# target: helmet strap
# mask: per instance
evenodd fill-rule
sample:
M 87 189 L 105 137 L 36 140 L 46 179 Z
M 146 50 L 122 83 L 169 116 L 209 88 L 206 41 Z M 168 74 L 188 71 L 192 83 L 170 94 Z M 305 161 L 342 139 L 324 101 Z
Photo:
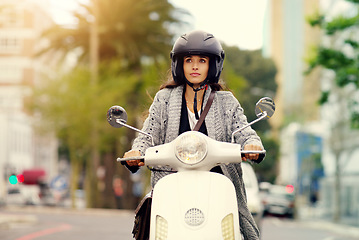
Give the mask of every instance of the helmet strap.
M 194 88 L 194 84 L 190 82 L 186 79 L 185 79 L 187 84 L 191 87 L 192 87 L 192 88 L 195 93 L 193 105 L 193 107 L 196 119 L 198 120 L 199 118 L 199 116 L 197 108 L 197 92 L 199 91 L 207 88 L 207 84 L 208 80 L 207 79 L 205 80 L 201 83 L 199 88 Z

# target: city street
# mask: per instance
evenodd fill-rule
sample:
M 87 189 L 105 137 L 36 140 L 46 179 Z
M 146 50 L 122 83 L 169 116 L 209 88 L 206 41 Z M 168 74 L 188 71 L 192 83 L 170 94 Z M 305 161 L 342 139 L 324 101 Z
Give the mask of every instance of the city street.
M 232 225 L 239 231 L 238 216 L 228 213 L 237 205 L 243 217 L 253 214 L 261 232 L 260 240 L 359 240 L 359 0 L 250 0 L 229 0 L 225 1 L 189 0 L 0 0 L 0 240 L 133 240 L 134 210 L 118 210 L 124 208 L 135 208 L 145 194 L 152 190 L 154 202 L 164 209 L 153 215 L 157 238 L 202 238 L 218 240 L 233 234 Z M 200 230 L 197 237 L 186 233 L 188 229 Z M 174 223 L 171 213 L 175 209 L 174 216 L 184 222 Z M 249 229 L 242 218 L 242 233 Z M 165 178 L 171 169 L 180 172 Z M 211 169 L 212 175 L 204 174 Z M 219 221 L 212 224 L 211 218 Z
M 81 239 L 92 240 L 98 239 L 107 240 L 132 239 L 131 234 L 133 219 L 133 212 L 129 211 L 94 209 L 88 210 L 76 210 L 49 208 L 17 208 L 15 209 L 0 209 L 0 239 L 5 240 L 30 240 L 34 239 L 39 240 L 77 240 Z M 355 235 L 358 231 L 353 232 L 349 230 L 336 228 L 329 223 L 321 223 L 313 221 L 298 221 L 274 217 L 267 217 L 263 219 L 261 228 L 262 230 L 262 240 L 278 240 L 286 239 L 295 240 L 299 239 L 314 240 L 352 240 L 359 238 Z M 3 220 L 7 218 L 7 223 Z

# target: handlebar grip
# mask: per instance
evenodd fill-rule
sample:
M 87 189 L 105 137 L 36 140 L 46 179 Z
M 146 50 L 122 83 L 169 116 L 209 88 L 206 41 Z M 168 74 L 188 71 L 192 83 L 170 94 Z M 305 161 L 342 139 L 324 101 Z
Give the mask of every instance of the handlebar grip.
M 143 162 L 144 162 L 145 157 L 143 156 L 138 156 L 136 157 L 121 158 L 117 158 L 117 162 L 124 162 L 132 160 L 139 160 Z
M 259 154 L 258 158 L 256 159 L 258 160 L 250 160 L 250 161 L 255 163 L 258 164 L 263 161 L 266 155 L 266 151 L 264 150 L 262 151 L 242 151 L 241 156 L 242 158 L 245 157 L 245 154 L 249 154 L 253 153 L 255 154 Z

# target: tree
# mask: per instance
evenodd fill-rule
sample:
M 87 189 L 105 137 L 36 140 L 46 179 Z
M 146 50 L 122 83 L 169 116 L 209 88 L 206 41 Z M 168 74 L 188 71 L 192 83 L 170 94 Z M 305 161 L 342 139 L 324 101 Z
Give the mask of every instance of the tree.
M 66 144 L 68 149 L 72 168 L 72 190 L 77 189 L 78 177 L 79 172 L 85 164 L 89 156 L 91 149 L 91 128 L 93 124 L 93 117 L 92 106 L 96 111 L 96 118 L 105 118 L 106 109 L 114 102 L 125 102 L 125 95 L 118 95 L 115 87 L 118 81 L 126 81 L 134 77 L 127 74 L 122 74 L 119 76 L 105 79 L 104 83 L 95 87 L 89 83 L 90 79 L 90 73 L 86 68 L 78 67 L 69 73 L 54 79 L 48 79 L 42 83 L 39 87 L 34 90 L 31 106 L 40 117 L 41 121 L 37 122 L 42 131 L 51 130 L 55 131 L 60 141 Z M 104 134 L 109 131 L 104 124 L 99 124 L 101 130 Z M 124 94 L 131 88 L 123 89 Z M 113 89 L 111 92 L 107 89 Z
M 250 50 L 241 50 L 237 47 L 231 47 L 224 45 L 224 49 L 226 54 L 226 58 L 224 67 L 223 78 L 228 86 L 233 92 L 240 102 L 249 121 L 256 119 L 254 108 L 257 101 L 262 97 L 267 96 L 273 98 L 277 87 L 275 80 L 275 76 L 277 71 L 273 61 L 270 59 L 263 57 L 260 50 L 248 51 Z M 270 134 L 270 127 L 268 121 L 262 121 L 255 124 L 253 127 L 261 137 L 263 144 L 267 150 L 266 159 L 261 164 L 253 165 L 260 181 L 274 182 L 276 175 L 276 163 L 279 147 L 278 143 Z
M 357 10 L 355 15 L 338 15 L 333 17 L 318 13 L 308 18 L 309 24 L 314 27 L 318 27 L 324 32 L 324 39 L 321 45 L 314 48 L 311 59 L 308 59 L 309 67 L 306 74 L 310 73 L 316 68 L 321 67 L 325 74 L 333 76 L 324 78 L 327 87 L 323 89 L 321 97 L 318 104 L 330 106 L 332 116 L 341 116 L 336 119 L 331 118 L 331 128 L 330 145 L 335 157 L 335 196 L 333 221 L 340 222 L 341 212 L 340 202 L 341 194 L 341 167 L 340 157 L 344 151 L 352 151 L 353 147 L 350 142 L 351 135 L 347 133 L 350 125 L 352 129 L 359 129 L 359 101 L 358 97 L 359 89 L 359 44 L 358 37 L 359 13 Z M 353 4 L 353 8 L 359 9 L 359 0 L 345 0 Z M 338 114 L 333 114 L 336 110 Z
M 355 96 L 355 92 L 359 91 L 359 43 L 357 26 L 359 26 L 359 13 L 353 16 L 338 15 L 333 18 L 327 17 L 323 14 L 318 13 L 308 18 L 309 24 L 314 27 L 320 27 L 323 31 L 325 35 L 329 40 L 327 45 L 322 42 L 322 45 L 318 46 L 313 50 L 312 55 L 308 60 L 309 67 L 306 73 L 309 74 L 317 67 L 321 67 L 328 70 L 334 74 L 334 83 L 337 87 L 342 89 L 350 87 L 355 88 L 355 90 L 347 93 L 346 97 L 349 97 L 348 106 L 350 110 L 350 116 L 351 126 L 354 128 L 359 128 L 359 100 Z M 332 89 L 323 89 L 321 98 L 318 100 L 321 105 L 327 103 L 331 95 L 335 91 L 335 87 L 332 84 Z M 353 7 L 359 8 L 359 0 L 345 0 L 353 3 Z
M 51 41 L 49 46 L 38 53 L 57 51 L 55 52 L 61 52 L 63 56 L 76 49 L 79 49 L 79 61 L 83 63 L 88 63 L 90 55 L 90 45 L 89 41 L 91 28 L 91 24 L 96 20 L 98 25 L 98 38 L 100 39 L 99 54 L 100 61 L 114 59 L 125 59 L 124 64 L 131 67 L 139 64 L 143 57 L 150 57 L 153 59 L 167 57 L 173 36 L 168 30 L 168 27 L 174 24 L 181 24 L 180 20 L 174 17 L 178 11 L 182 14 L 186 14 L 184 10 L 176 9 L 166 0 L 141 0 L 137 1 L 127 0 L 100 0 L 91 0 L 88 5 L 81 4 L 81 11 L 75 12 L 74 16 L 77 20 L 77 24 L 72 27 L 57 25 L 44 32 L 44 36 Z
M 78 96 L 70 101 L 74 106 L 79 97 L 87 97 L 87 114 L 64 119 L 71 111 L 66 101 L 41 102 L 43 106 L 38 105 L 38 110 L 49 113 L 44 117 L 64 123 L 64 125 L 54 125 L 56 131 L 63 136 L 64 143 L 68 145 L 73 170 L 80 169 L 82 159 L 88 159 L 83 163 L 88 168 L 86 172 L 87 194 L 87 202 L 89 207 L 98 207 L 102 205 L 99 199 L 96 171 L 101 159 L 110 159 L 109 154 L 124 154 L 118 152 L 118 141 L 114 137 L 106 136 L 102 128 L 104 116 L 106 110 L 99 106 L 99 98 L 103 103 L 103 98 L 107 97 L 106 91 L 122 96 L 122 105 L 129 106 L 132 111 L 138 110 L 140 99 L 137 91 L 149 85 L 143 81 L 148 80 L 142 66 L 151 64 L 142 64 L 145 58 L 155 63 L 158 69 L 162 68 L 161 61 L 167 58 L 173 36 L 168 29 L 172 24 L 178 24 L 182 22 L 175 17 L 174 13 L 181 10 L 176 9 L 166 0 L 155 1 L 142 0 L 138 1 L 124 0 L 113 1 L 107 0 L 91 0 L 88 5 L 83 4 L 81 11 L 73 13 L 78 23 L 71 27 L 56 25 L 44 33 L 44 37 L 49 38 L 49 46 L 38 53 L 40 54 L 61 53 L 62 58 L 66 57 L 69 52 L 78 52 L 78 60 L 80 68 L 76 68 L 68 74 L 50 82 L 49 88 L 43 88 L 49 93 L 52 88 L 63 87 L 67 85 L 66 80 L 70 79 L 75 82 L 83 83 L 84 87 L 72 88 L 75 83 L 68 83 L 67 91 L 60 98 L 55 94 L 45 94 L 46 98 L 53 100 L 67 98 L 66 95 Z M 121 147 L 128 149 L 134 133 L 130 131 L 121 136 L 127 139 L 120 141 L 126 145 Z M 124 78 L 116 84 L 109 86 L 106 79 L 112 79 L 121 74 Z M 57 115 L 58 112 L 51 112 L 47 106 L 51 106 L 50 102 L 54 103 L 56 108 L 61 109 L 62 115 Z M 123 172 L 128 184 L 126 196 L 130 196 L 131 188 L 128 172 Z M 84 141 L 74 140 L 73 131 L 80 135 Z M 116 103 L 116 98 L 112 95 L 112 103 L 108 104 L 106 108 Z M 71 127 L 77 122 L 82 122 L 83 126 Z M 102 143 L 105 139 L 110 147 L 103 147 Z M 72 185 L 76 186 L 76 177 L 74 172 Z M 93 80 L 85 83 L 81 81 L 86 77 Z M 109 177 L 106 186 L 113 184 Z M 134 118 L 129 118 L 129 123 L 135 123 Z M 82 153 L 81 158 L 76 158 L 78 152 Z M 83 67 L 92 68 L 87 73 Z M 80 91 L 85 91 L 87 95 L 81 95 Z M 86 127 L 87 131 L 77 131 Z M 80 113 L 80 111 L 73 111 L 72 114 Z M 88 132 L 93 132 L 89 136 Z M 113 169 L 109 167 L 109 171 Z
M 275 76 L 277 71 L 273 61 L 270 59 L 263 57 L 260 50 L 256 50 L 252 51 L 248 50 L 241 50 L 236 47 L 232 47 L 224 46 L 226 56 L 224 76 L 223 77 L 230 88 L 238 98 L 249 120 L 252 120 L 256 118 L 254 111 L 255 104 L 260 98 L 265 96 L 273 98 L 277 87 L 275 80 Z M 263 121 L 256 124 L 256 129 L 263 133 L 270 129 L 269 125 L 267 121 Z M 240 81 L 230 78 L 226 79 L 226 75 L 228 70 L 237 76 L 241 76 L 244 80 Z

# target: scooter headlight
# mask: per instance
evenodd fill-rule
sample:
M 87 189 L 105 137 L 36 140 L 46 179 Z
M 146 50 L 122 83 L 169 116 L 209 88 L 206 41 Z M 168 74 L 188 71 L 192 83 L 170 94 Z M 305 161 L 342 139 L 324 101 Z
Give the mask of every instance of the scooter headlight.
M 190 132 L 187 134 L 185 134 L 180 137 L 176 143 L 175 148 L 175 153 L 177 158 L 182 162 L 186 164 L 193 165 L 198 163 L 202 161 L 205 157 L 207 153 L 207 143 L 205 139 L 201 136 L 197 134 L 191 133 Z

